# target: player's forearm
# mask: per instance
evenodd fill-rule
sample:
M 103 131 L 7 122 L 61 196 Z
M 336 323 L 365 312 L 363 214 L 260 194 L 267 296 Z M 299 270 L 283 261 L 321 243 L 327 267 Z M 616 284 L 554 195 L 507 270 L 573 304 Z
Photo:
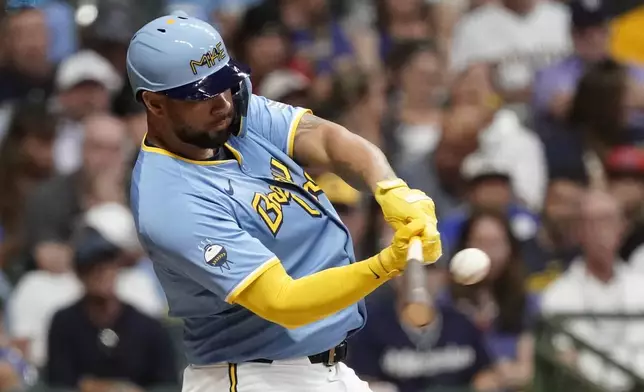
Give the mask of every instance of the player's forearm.
M 246 308 L 265 319 L 288 328 L 296 328 L 322 319 L 356 303 L 391 278 L 379 260 L 377 255 L 366 260 L 345 266 L 328 269 L 297 279 L 292 279 L 286 272 L 281 263 L 277 263 L 262 274 L 232 301 Z
M 334 172 L 355 188 L 364 191 L 375 191 L 377 182 L 396 178 L 395 174 L 381 150 L 365 139 L 349 131 L 343 127 L 310 114 L 305 114 L 300 121 L 295 136 L 295 142 L 294 152 L 296 161 L 308 168 L 321 169 Z
M 333 172 L 337 174 L 355 188 L 367 192 L 375 192 L 378 182 L 397 178 L 387 159 L 382 151 L 377 147 L 365 139 L 352 133 L 348 132 L 338 138 L 338 142 L 333 142 L 333 146 L 328 146 L 332 169 Z

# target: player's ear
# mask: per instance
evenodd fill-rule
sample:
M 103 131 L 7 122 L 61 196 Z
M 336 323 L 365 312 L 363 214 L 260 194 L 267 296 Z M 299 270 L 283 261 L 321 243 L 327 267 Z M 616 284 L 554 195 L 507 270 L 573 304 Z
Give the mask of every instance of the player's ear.
M 153 114 L 157 116 L 162 116 L 164 112 L 163 100 L 163 96 L 159 94 L 152 92 L 147 91 L 143 91 L 141 97 L 142 100 L 147 109 Z

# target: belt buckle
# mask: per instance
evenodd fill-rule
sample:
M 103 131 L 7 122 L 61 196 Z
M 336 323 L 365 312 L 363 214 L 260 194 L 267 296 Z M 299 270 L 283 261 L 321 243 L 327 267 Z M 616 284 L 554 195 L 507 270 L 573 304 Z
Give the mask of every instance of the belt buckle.
M 329 367 L 334 366 L 337 362 L 335 361 L 336 353 L 336 347 L 333 347 L 327 352 L 328 356 L 326 361 L 324 363 L 325 366 Z

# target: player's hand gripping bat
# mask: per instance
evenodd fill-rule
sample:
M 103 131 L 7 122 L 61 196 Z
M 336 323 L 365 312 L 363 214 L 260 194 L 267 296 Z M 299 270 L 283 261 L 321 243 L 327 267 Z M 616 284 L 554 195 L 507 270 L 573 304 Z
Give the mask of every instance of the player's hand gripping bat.
M 415 237 L 411 239 L 408 250 L 408 262 L 403 277 L 403 306 L 401 316 L 403 321 L 410 326 L 418 327 L 422 327 L 431 323 L 433 317 L 431 296 L 427 290 L 427 279 L 423 262 L 423 252 L 421 238 Z

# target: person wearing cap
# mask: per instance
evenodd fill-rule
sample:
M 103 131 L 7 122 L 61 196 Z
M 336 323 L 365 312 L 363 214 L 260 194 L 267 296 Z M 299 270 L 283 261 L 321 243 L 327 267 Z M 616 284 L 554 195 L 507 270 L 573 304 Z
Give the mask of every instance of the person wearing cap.
M 176 386 L 178 375 L 172 342 L 167 332 L 159 322 L 145 315 L 132 306 L 120 300 L 117 294 L 117 279 L 123 260 L 127 255 L 121 248 L 92 227 L 82 227 L 76 234 L 74 252 L 74 268 L 85 292 L 81 299 L 54 314 L 49 328 L 47 353 L 48 359 L 44 378 L 47 385 L 56 388 L 77 388 L 81 390 L 98 390 L 92 388 L 119 388 L 130 392 L 162 386 Z
M 269 99 L 285 103 L 294 106 L 298 106 L 305 107 L 310 100 L 309 95 L 310 80 L 299 72 L 288 69 L 281 69 L 268 73 L 262 81 L 259 88 L 263 96 Z
M 96 230 L 107 240 L 123 251 L 122 266 L 117 280 L 116 291 L 120 298 L 148 316 L 159 319 L 167 316 L 167 303 L 158 282 L 151 268 L 149 260 L 145 258 L 137 237 L 134 219 L 129 209 L 123 204 L 112 202 L 97 205 L 88 210 L 84 216 L 84 224 Z
M 131 204 L 141 243 L 149 254 L 169 302 L 170 314 L 184 320 L 184 345 L 188 362 L 183 379 L 183 391 L 190 392 L 227 390 L 239 392 L 316 390 L 321 392 L 368 391 L 368 386 L 342 363 L 347 351 L 347 340 L 367 322 L 362 298 L 405 269 L 410 240 L 417 236 L 426 263 L 435 262 L 442 253 L 432 199 L 420 191 L 411 189 L 396 176 L 380 149 L 341 126 L 313 115 L 309 110 L 290 106 L 253 94 L 249 71 L 230 57 L 220 34 L 209 24 L 182 12 L 154 19 L 137 32 L 130 43 L 127 58 L 128 75 L 136 98 L 146 106 L 148 130 L 132 175 Z M 320 173 L 321 168 L 339 175 L 357 189 L 373 192 L 387 221 L 396 231 L 391 245 L 372 258 L 356 261 L 350 234 L 329 200 L 304 168 Z
M 468 156 L 464 161 L 461 167 L 461 175 L 466 184 L 466 194 L 467 206 L 459 211 L 446 216 L 440 221 L 439 230 L 443 236 L 443 240 L 448 250 L 453 251 L 459 250 L 453 248 L 461 234 L 463 226 L 470 216 L 473 210 L 481 209 L 497 211 L 508 215 L 513 233 L 520 241 L 526 241 L 534 237 L 538 228 L 538 217 L 522 204 L 516 197 L 514 186 L 509 167 L 503 162 L 485 152 L 477 152 Z
M 55 82 L 57 92 L 53 102 L 53 108 L 60 118 L 56 140 L 54 146 L 54 156 L 57 171 L 62 174 L 68 174 L 78 170 L 82 163 L 82 148 L 84 132 L 83 120 L 93 114 L 109 113 L 111 104 L 111 97 L 119 92 L 123 84 L 121 77 L 107 60 L 94 51 L 88 50 L 83 50 L 69 57 L 61 63 L 56 73 Z
M 84 129 L 82 157 L 83 161 L 80 169 L 69 174 L 55 176 L 41 183 L 30 193 L 25 202 L 25 250 L 26 265 L 24 269 L 31 270 L 36 268 L 54 272 L 68 269 L 70 261 L 69 241 L 77 223 L 77 219 L 94 205 L 104 202 L 125 202 L 126 197 L 125 184 L 126 161 L 127 157 L 126 130 L 124 124 L 116 118 L 105 114 L 88 116 L 83 123 Z
M 40 367 L 46 364 L 47 331 L 52 317 L 54 313 L 78 300 L 82 295 L 82 288 L 73 270 L 73 253 L 70 240 L 64 243 L 58 243 L 51 241 L 39 245 L 38 269 L 28 272 L 21 276 L 9 299 L 7 308 L 8 320 L 7 326 L 12 336 L 20 345 L 30 361 Z M 142 251 L 136 237 L 136 231 L 131 213 L 125 205 L 112 202 L 96 205 L 83 214 L 73 217 L 73 226 L 79 225 L 90 227 L 125 254 L 119 259 L 123 262 L 116 283 L 116 292 L 121 300 L 133 306 L 139 311 L 153 318 L 161 318 L 167 315 L 167 307 L 163 294 L 159 291 L 157 278 L 150 271 L 145 259 L 141 257 Z M 44 227 L 45 232 L 50 231 L 51 227 Z M 53 220 L 52 224 L 59 224 L 58 220 Z M 47 292 L 46 298 L 41 294 Z

